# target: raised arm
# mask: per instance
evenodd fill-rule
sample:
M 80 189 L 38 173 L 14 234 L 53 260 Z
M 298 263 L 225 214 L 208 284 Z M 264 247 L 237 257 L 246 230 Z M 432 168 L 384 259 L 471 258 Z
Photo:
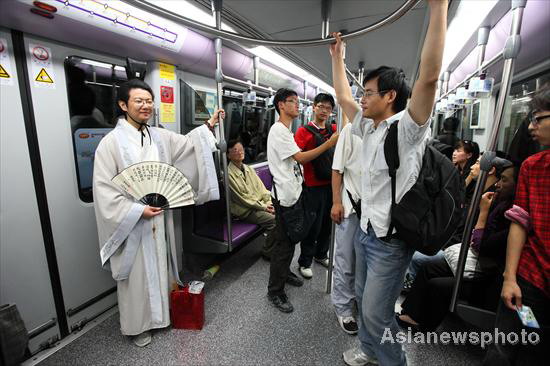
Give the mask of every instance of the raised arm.
M 333 35 L 336 39 L 336 43 L 330 45 L 330 52 L 332 59 L 332 64 L 333 84 L 336 94 L 336 98 L 344 113 L 347 116 L 349 120 L 353 120 L 355 116 L 360 110 L 353 98 L 346 74 L 343 55 L 344 47 L 344 43 L 340 37 L 340 33 L 335 33 Z
M 431 114 L 433 106 L 439 75 L 441 70 L 445 41 L 447 22 L 447 16 L 448 0 L 428 0 L 430 11 L 430 18 L 429 25 L 422 51 L 421 56 L 419 72 L 419 77 L 416 81 L 413 88 L 411 100 L 409 106 L 409 112 L 412 118 L 417 124 L 422 125 L 427 121 Z

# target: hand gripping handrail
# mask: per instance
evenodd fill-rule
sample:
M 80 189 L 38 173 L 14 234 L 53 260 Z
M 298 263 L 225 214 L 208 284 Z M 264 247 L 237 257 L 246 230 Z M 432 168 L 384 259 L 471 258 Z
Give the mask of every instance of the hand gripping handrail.
M 223 39 L 241 43 L 273 47 L 277 46 L 282 47 L 292 47 L 315 46 L 325 45 L 334 43 L 334 37 L 317 39 L 299 40 L 277 40 L 254 38 L 215 28 L 185 17 L 160 7 L 144 0 L 121 0 L 124 2 L 144 11 L 164 18 L 174 22 L 206 33 Z M 392 23 L 404 15 L 416 5 L 421 0 L 407 0 L 403 5 L 394 12 L 383 19 L 375 23 L 341 36 L 343 40 L 358 37 Z

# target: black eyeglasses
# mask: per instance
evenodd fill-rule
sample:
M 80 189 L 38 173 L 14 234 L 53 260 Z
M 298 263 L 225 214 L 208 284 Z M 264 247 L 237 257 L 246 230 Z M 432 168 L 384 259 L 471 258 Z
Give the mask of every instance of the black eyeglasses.
M 534 112 L 531 112 L 529 118 L 530 123 L 534 125 L 534 126 L 538 126 L 541 122 L 542 121 L 548 118 L 550 118 L 550 114 L 541 115 L 536 117 Z

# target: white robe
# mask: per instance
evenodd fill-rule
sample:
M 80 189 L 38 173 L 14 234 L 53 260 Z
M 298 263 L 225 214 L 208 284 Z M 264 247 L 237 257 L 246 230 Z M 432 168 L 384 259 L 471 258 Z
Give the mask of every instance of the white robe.
M 185 136 L 160 128 L 150 127 L 151 140 L 146 132 L 141 146 L 141 133 L 124 119 L 120 119 L 116 128 L 103 138 L 98 147 L 95 155 L 93 185 L 94 202 L 102 262 L 104 266 L 110 265 L 113 277 L 117 282 L 117 290 L 121 329 L 124 335 L 136 335 L 151 329 L 167 327 L 170 323 L 169 308 L 169 285 L 178 280 L 174 230 L 172 214 L 169 210 L 149 220 L 140 217 L 145 207 L 112 183 L 111 179 L 128 166 L 143 161 L 160 161 L 174 165 L 187 177 L 195 193 L 195 200 L 197 204 L 219 199 L 218 184 L 212 154 L 215 149 L 215 139 L 206 126 L 201 126 Z

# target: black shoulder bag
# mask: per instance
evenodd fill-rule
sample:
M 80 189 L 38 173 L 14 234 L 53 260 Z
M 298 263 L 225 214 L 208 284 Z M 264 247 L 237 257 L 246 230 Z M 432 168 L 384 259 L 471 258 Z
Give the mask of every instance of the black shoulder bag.
M 387 238 L 391 238 L 394 227 L 396 231 L 395 237 L 414 247 L 418 252 L 428 255 L 435 255 L 450 240 L 462 218 L 462 207 L 464 199 L 464 184 L 457 170 L 449 159 L 428 143 L 425 149 L 422 164 L 417 180 L 411 188 L 405 193 L 400 202 L 396 204 L 396 173 L 400 164 L 398 150 L 398 123 L 394 122 L 390 125 L 388 134 L 384 143 L 384 152 L 386 161 L 391 179 L 392 199 L 391 212 L 391 223 L 388 231 Z
M 279 223 L 282 224 L 283 229 L 291 243 L 296 244 L 304 239 L 308 234 L 311 227 L 315 221 L 317 213 L 308 209 L 309 205 L 308 204 L 309 197 L 307 187 L 302 183 L 302 192 L 296 203 L 292 206 L 288 207 L 281 206 L 277 195 L 276 185 L 273 181 L 273 187 L 275 195 L 276 213 L 276 217 L 280 219 Z
M 334 152 L 334 147 L 327 150 L 316 158 L 311 161 L 314 171 L 315 177 L 320 180 L 331 180 L 332 174 L 332 167 Z M 315 127 L 310 125 L 307 125 L 303 127 L 308 131 L 314 135 L 316 143 L 316 147 L 320 146 L 325 142 L 331 137 L 333 133 L 332 128 L 332 124 L 327 127 L 328 134 L 325 138 Z

